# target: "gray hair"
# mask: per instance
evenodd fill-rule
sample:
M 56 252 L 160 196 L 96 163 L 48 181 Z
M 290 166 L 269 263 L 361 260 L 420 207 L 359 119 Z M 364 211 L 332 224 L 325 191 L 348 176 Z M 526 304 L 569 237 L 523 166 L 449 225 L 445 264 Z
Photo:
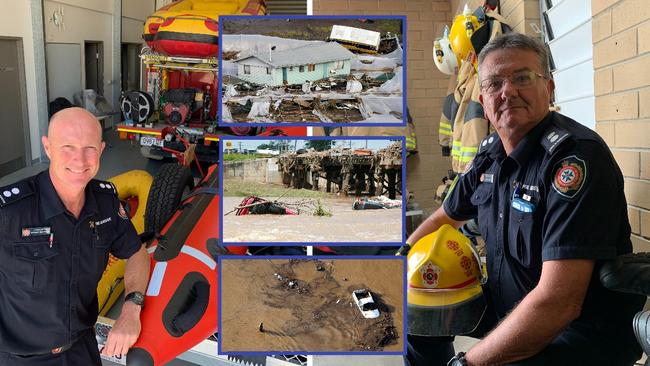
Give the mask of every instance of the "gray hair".
M 545 76 L 550 76 L 549 69 L 549 53 L 546 46 L 537 39 L 515 32 L 510 32 L 498 36 L 494 38 L 483 47 L 478 56 L 478 62 L 479 68 L 487 56 L 492 52 L 503 49 L 519 49 L 532 51 L 536 53 L 540 61 L 541 71 Z

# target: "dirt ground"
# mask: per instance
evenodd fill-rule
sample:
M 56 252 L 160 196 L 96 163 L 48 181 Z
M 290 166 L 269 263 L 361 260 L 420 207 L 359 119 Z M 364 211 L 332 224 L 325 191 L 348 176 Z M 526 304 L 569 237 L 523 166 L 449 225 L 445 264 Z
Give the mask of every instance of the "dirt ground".
M 250 215 L 236 216 L 234 212 L 223 217 L 222 221 L 224 242 L 236 242 L 240 243 L 265 242 L 331 243 L 348 242 L 402 242 L 402 209 L 398 208 L 383 210 L 353 210 L 352 205 L 354 201 L 353 197 L 338 198 L 319 198 L 323 207 L 332 213 L 332 217 L 324 217 L 314 216 L 307 213 L 296 215 Z M 224 214 L 240 204 L 243 197 L 223 197 L 223 210 Z M 304 198 L 284 197 L 280 200 L 287 202 L 295 202 Z M 278 196 L 262 198 L 273 200 Z
M 306 352 L 381 351 L 402 352 L 404 346 L 403 323 L 404 309 L 403 290 L 404 262 L 398 258 L 384 259 L 337 259 L 333 260 L 297 259 L 240 259 L 223 261 L 221 271 L 221 347 L 224 352 L 302 351 Z M 352 298 L 351 291 L 361 288 L 369 289 L 380 308 L 380 317 L 373 319 L 364 318 Z M 263 322 L 263 333 L 258 329 Z

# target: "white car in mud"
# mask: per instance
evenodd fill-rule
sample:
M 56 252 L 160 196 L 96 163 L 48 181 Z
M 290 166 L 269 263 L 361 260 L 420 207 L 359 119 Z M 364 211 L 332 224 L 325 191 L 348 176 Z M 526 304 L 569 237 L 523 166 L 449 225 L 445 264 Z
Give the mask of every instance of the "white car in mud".
M 364 317 L 370 319 L 379 317 L 380 313 L 379 314 L 378 306 L 375 302 L 369 290 L 365 289 L 360 289 L 352 291 L 352 296 L 356 304 Z

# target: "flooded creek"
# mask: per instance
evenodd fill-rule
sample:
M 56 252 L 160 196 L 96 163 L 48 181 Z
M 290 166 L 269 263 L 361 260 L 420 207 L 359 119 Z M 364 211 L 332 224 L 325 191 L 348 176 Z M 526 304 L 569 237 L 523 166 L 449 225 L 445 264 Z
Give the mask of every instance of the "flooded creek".
M 332 217 L 320 216 L 313 216 L 306 212 L 296 215 L 250 215 L 236 216 L 234 212 L 222 218 L 224 242 L 283 242 L 316 243 L 363 242 L 400 242 L 402 238 L 402 209 L 356 210 L 351 209 L 355 198 L 347 197 L 345 198 L 320 198 L 321 203 L 327 211 L 332 212 Z M 238 205 L 244 197 L 223 197 L 223 212 L 226 213 Z M 280 201 L 287 202 L 296 202 L 305 199 L 301 198 L 283 197 Z

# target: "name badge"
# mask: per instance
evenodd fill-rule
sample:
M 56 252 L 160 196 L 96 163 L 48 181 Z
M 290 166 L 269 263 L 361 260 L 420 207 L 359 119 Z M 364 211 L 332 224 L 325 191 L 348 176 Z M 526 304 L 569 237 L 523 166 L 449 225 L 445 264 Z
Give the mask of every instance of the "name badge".
M 482 182 L 489 183 L 493 183 L 494 177 L 494 175 L 493 174 L 483 173 L 482 175 L 481 173 L 480 180 Z
M 523 199 L 519 198 L 514 198 L 512 201 L 511 207 L 518 211 L 526 213 L 530 213 L 534 212 L 535 208 L 535 205 Z
M 51 234 L 51 227 L 47 226 L 43 226 L 45 227 L 29 227 L 23 228 L 21 229 L 21 233 L 22 237 L 44 236 L 47 236 Z

